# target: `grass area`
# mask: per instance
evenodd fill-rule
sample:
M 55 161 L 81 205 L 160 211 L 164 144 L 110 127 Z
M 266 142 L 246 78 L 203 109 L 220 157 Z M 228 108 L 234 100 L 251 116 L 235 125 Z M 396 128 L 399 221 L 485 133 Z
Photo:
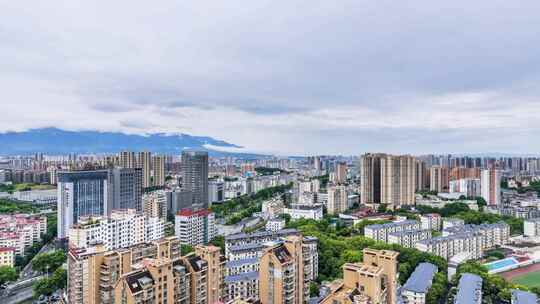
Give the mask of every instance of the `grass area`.
M 7 192 L 12 193 L 18 191 L 40 190 L 48 190 L 57 188 L 53 185 L 44 184 L 22 183 L 18 183 L 20 184 L 4 185 L 0 185 L 0 192 Z
M 540 271 L 535 271 L 537 272 L 530 272 L 514 278 L 512 278 L 511 282 L 516 284 L 523 285 L 530 288 L 539 287 L 540 287 Z

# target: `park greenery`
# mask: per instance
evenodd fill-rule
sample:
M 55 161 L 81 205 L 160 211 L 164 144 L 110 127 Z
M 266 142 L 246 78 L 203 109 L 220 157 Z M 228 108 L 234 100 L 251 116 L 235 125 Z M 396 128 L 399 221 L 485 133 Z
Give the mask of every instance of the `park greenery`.
M 252 216 L 253 213 L 261 211 L 262 202 L 271 198 L 277 195 L 280 195 L 288 191 L 292 187 L 292 183 L 287 185 L 284 185 L 266 188 L 251 195 L 244 195 L 224 202 L 220 204 L 214 204 L 211 208 L 217 218 L 224 218 L 227 225 L 232 225 L 238 223 L 243 219 Z
M 0 266 L 0 285 L 2 285 L 9 282 L 16 281 L 18 277 L 18 273 L 17 273 L 16 269 L 10 266 Z
M 21 183 L 17 183 L 19 184 L 1 184 L 0 187 L 0 192 L 6 192 L 11 193 L 19 191 L 41 190 L 47 190 L 54 189 L 56 188 L 52 185 L 45 184 Z
M 530 191 L 536 191 L 539 195 L 540 193 L 540 181 L 531 181 L 528 187 L 521 187 L 516 190 L 520 193 L 524 193 Z
M 19 202 L 7 199 L 0 199 L 0 214 L 4 214 L 25 213 L 35 213 L 39 211 L 39 209 L 31 204 L 27 203 Z
M 437 303 L 445 294 L 447 285 L 446 274 L 447 264 L 445 260 L 434 255 L 410 248 L 405 248 L 395 244 L 388 244 L 374 241 L 361 235 L 360 232 L 367 223 L 361 223 L 354 227 L 347 227 L 338 222 L 334 223 L 328 216 L 320 221 L 302 219 L 288 222 L 287 228 L 295 228 L 302 232 L 304 236 L 313 236 L 319 238 L 319 275 L 317 282 L 329 281 L 342 277 L 342 264 L 358 262 L 362 261 L 362 249 L 367 248 L 393 250 L 399 252 L 398 260 L 399 262 L 400 283 L 404 284 L 419 263 L 424 262 L 430 262 L 437 266 L 440 272 L 434 280 L 432 287 L 428 295 L 428 303 L 432 304 Z

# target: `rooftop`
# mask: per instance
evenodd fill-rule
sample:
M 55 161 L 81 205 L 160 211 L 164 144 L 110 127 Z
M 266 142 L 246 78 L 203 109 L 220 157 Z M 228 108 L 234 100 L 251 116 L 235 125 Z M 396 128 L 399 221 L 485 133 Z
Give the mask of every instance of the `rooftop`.
M 482 285 L 482 278 L 476 275 L 468 273 L 464 273 L 461 277 L 459 281 L 458 290 L 455 300 L 455 304 L 474 304 L 479 302 L 478 300 L 482 297 L 481 293 Z
M 403 287 L 406 290 L 418 293 L 427 293 L 431 285 L 434 276 L 437 271 L 437 267 L 430 263 L 420 263 L 416 268 L 407 281 Z
M 512 295 L 512 304 L 537 304 L 538 302 L 538 298 L 536 294 L 529 292 L 518 290 L 513 290 L 511 291 Z

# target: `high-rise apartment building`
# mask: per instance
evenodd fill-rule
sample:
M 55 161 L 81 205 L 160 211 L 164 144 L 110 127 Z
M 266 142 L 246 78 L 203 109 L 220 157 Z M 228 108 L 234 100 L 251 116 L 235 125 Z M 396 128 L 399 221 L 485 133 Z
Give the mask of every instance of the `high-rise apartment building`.
M 481 190 L 482 196 L 488 205 L 499 205 L 501 202 L 501 171 L 494 168 L 489 168 L 491 169 L 482 170 L 481 175 Z
M 429 171 L 425 162 L 420 160 L 415 160 L 415 177 L 416 185 L 415 190 L 418 191 L 422 191 L 427 190 L 429 189 L 430 177 Z
M 360 162 L 361 188 L 361 203 L 371 205 L 386 204 L 389 209 L 393 210 L 398 208 L 402 205 L 409 205 L 414 204 L 415 199 L 414 195 L 416 186 L 415 175 L 415 160 L 412 156 L 404 155 L 397 156 L 385 154 L 366 154 L 361 157 Z
M 336 215 L 343 212 L 347 210 L 348 204 L 348 199 L 347 190 L 345 186 L 338 185 L 340 186 L 332 186 L 327 188 L 328 196 L 327 210 L 329 214 Z
M 398 263 L 397 258 L 400 253 L 387 250 L 376 250 L 367 248 L 363 250 L 363 263 L 347 263 L 343 265 L 343 279 L 335 281 L 331 284 L 330 293 L 320 303 L 324 304 L 345 303 L 362 303 L 385 304 L 391 304 L 398 303 L 396 291 L 397 285 Z
M 105 170 L 99 170 L 95 171 L 58 172 L 58 238 L 62 239 L 67 237 L 68 230 L 72 225 L 78 223 L 79 217 L 95 215 L 94 216 L 106 215 L 109 209 L 112 208 L 111 187 L 112 185 L 109 178 L 109 171 Z
M 262 304 L 301 303 L 306 303 L 309 298 L 309 286 L 312 275 L 310 267 L 305 267 L 310 265 L 310 259 L 307 247 L 303 246 L 302 236 L 289 236 L 282 243 L 266 248 L 260 260 L 259 281 L 259 298 Z
M 434 166 L 430 168 L 430 191 L 443 192 L 448 192 L 449 188 L 449 169 L 446 167 L 436 166 Z
M 123 168 L 135 168 L 137 165 L 137 161 L 136 157 L 135 152 L 129 151 L 121 151 L 119 154 L 119 166 Z
M 138 153 L 137 166 L 142 169 L 143 179 L 143 188 L 148 188 L 152 186 L 151 177 L 152 163 L 152 159 L 151 152 L 145 151 Z
M 347 180 L 347 164 L 343 162 L 337 162 L 335 165 L 335 169 L 332 175 L 332 182 L 336 184 L 341 184 L 346 182 Z
M 167 196 L 167 192 L 162 190 L 158 190 L 145 194 L 142 199 L 143 203 L 143 213 L 147 216 L 152 217 L 167 218 L 168 207 Z
M 224 296 L 224 273 L 225 259 L 221 252 L 219 247 L 213 246 L 195 246 L 195 254 L 207 263 L 208 270 L 206 296 L 207 294 L 207 303 L 222 303 Z
M 182 151 L 182 160 L 183 188 L 192 193 L 192 207 L 196 209 L 201 209 L 208 208 L 208 153 L 205 151 Z
M 153 182 L 153 186 L 160 187 L 164 186 L 165 184 L 165 157 L 163 156 L 153 156 L 152 161 Z
M 175 219 L 175 234 L 183 244 L 196 245 L 208 244 L 217 234 L 216 230 L 214 213 L 213 213 L 208 209 L 200 209 L 196 210 L 188 209 L 183 209 L 176 214 Z

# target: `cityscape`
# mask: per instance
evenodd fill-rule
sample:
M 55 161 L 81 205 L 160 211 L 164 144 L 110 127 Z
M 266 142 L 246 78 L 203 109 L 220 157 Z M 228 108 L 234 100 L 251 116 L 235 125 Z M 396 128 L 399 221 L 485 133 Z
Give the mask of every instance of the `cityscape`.
M 540 304 L 540 1 L 438 1 L 302 0 L 246 1 L 167 0 L 155 1 L 0 1 L 0 279 L 0 304 Z

